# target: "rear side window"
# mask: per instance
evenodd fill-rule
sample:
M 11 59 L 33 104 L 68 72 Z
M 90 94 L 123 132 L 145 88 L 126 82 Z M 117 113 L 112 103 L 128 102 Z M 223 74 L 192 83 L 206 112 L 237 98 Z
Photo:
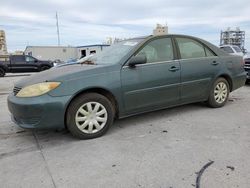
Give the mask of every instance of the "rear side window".
M 173 52 L 172 42 L 170 38 L 163 38 L 159 39 L 156 39 L 150 42 L 145 46 L 141 49 L 137 55 L 145 54 L 147 58 L 147 63 L 160 62 L 166 61 L 170 61 L 174 59 Z
M 12 61 L 17 62 L 24 62 L 25 61 L 24 56 L 15 55 L 11 57 Z
M 227 46 L 223 46 L 225 47 L 220 47 L 221 49 L 228 53 L 234 53 L 231 47 Z
M 205 50 L 203 45 L 196 41 L 188 38 L 176 38 L 180 52 L 181 58 L 184 59 L 197 58 L 202 57 L 206 57 L 206 55 Z

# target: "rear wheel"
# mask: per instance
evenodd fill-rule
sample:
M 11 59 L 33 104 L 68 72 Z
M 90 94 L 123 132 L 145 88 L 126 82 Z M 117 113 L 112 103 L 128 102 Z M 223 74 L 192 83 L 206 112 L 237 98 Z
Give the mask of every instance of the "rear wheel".
M 222 78 L 218 78 L 213 85 L 212 89 L 211 89 L 208 101 L 207 101 L 209 106 L 215 108 L 221 107 L 225 105 L 228 99 L 230 91 L 229 86 L 229 85 L 226 79 Z
M 0 77 L 4 77 L 5 75 L 5 70 L 2 68 L 0 68 Z
M 73 100 L 68 109 L 66 119 L 67 127 L 72 134 L 72 135 L 81 139 L 89 139 L 99 137 L 106 133 L 110 125 L 112 125 L 114 118 L 114 112 L 112 103 L 104 96 L 96 93 L 88 93 L 80 96 Z

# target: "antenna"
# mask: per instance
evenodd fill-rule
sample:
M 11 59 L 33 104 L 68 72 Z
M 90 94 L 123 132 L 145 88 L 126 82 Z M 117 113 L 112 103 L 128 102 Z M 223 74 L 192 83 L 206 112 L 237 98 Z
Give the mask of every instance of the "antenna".
M 57 31 L 58 45 L 59 47 L 60 45 L 60 37 L 59 28 L 58 19 L 58 15 L 56 11 L 56 21 Z

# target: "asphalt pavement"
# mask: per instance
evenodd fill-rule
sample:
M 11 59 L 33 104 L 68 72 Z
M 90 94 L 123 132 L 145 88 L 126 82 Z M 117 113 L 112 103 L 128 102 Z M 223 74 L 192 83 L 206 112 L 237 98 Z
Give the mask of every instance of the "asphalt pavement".
M 136 116 L 116 121 L 107 134 L 100 138 L 89 140 L 78 140 L 72 137 L 68 131 L 51 131 L 47 130 L 39 131 L 25 130 L 18 127 L 11 121 L 7 106 L 6 100 L 13 87 L 13 83 L 30 74 L 7 74 L 5 78 L 0 78 L 0 187 L 21 187 L 26 188 L 49 187 L 110 188 L 190 188 L 194 187 L 207 188 L 250 188 L 250 125 L 249 121 L 250 107 L 250 86 L 245 86 L 230 94 L 229 101 L 225 107 L 216 109 L 209 108 L 200 103 L 182 106 Z

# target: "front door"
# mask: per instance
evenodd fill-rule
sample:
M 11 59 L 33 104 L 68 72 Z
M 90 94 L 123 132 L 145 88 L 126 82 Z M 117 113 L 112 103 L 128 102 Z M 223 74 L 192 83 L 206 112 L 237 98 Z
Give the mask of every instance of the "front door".
M 180 65 L 178 60 L 174 60 L 174 55 L 173 50 L 172 41 L 170 37 L 166 37 L 164 38 L 154 39 L 146 44 L 135 55 L 145 54 L 147 58 L 146 64 L 137 65 L 136 67 L 130 67 L 126 65 L 122 68 L 121 73 L 122 88 L 123 94 L 123 98 L 125 109 L 128 114 L 151 110 L 173 105 L 179 102 L 180 98 Z

